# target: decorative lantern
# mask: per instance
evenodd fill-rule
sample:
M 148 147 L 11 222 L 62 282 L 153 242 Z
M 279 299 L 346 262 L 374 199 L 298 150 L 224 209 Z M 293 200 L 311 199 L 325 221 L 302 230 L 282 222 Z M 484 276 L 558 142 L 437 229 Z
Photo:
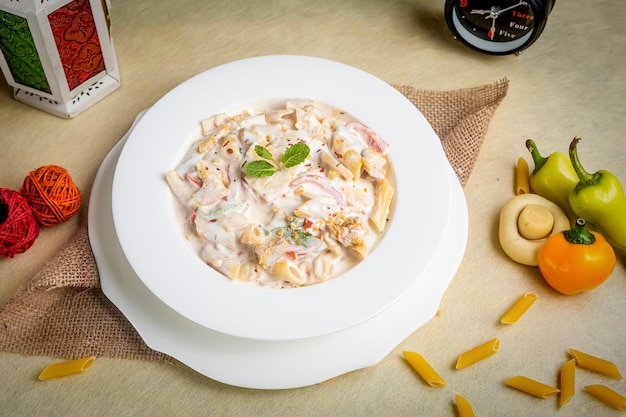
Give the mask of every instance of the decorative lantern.
M 120 84 L 119 70 L 110 31 L 109 0 L 0 0 L 0 66 L 8 84 L 12 87 L 15 99 L 31 106 L 64 118 L 72 118 L 118 88 Z

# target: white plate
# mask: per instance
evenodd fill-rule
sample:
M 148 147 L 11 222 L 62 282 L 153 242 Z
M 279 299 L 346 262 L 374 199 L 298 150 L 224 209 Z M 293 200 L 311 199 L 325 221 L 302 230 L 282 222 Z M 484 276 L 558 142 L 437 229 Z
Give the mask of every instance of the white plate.
M 449 166 L 439 139 L 423 116 L 407 98 L 385 82 L 365 72 L 337 62 L 303 56 L 267 56 L 247 59 L 220 66 L 198 75 L 175 88 L 149 109 L 130 135 L 121 153 L 114 176 L 112 205 L 115 228 L 125 255 L 140 279 L 162 301 L 185 317 L 203 326 L 229 335 L 264 340 L 285 340 L 319 336 L 347 329 L 379 314 L 398 300 L 414 285 L 418 283 L 438 252 L 448 220 L 450 204 L 448 173 Z M 197 137 L 200 121 L 208 116 L 255 101 L 277 97 L 311 98 L 349 112 L 381 135 L 391 146 L 390 155 L 397 182 L 395 210 L 383 240 L 366 259 L 348 272 L 325 283 L 296 289 L 269 289 L 231 281 L 205 264 L 184 239 L 181 225 L 175 218 L 173 199 L 164 178 L 166 171 L 175 167 Z
M 451 198 L 453 202 L 451 220 L 444 238 L 443 246 L 421 280 L 400 300 L 388 309 L 371 319 L 351 328 L 334 334 L 301 340 L 279 341 L 267 341 L 238 338 L 213 331 L 181 316 L 153 295 L 132 270 L 122 251 L 114 229 L 111 208 L 111 189 L 114 168 L 125 137 L 110 153 L 104 161 L 94 182 L 89 207 L 89 233 L 91 245 L 98 265 L 103 292 L 121 310 L 151 348 L 165 353 L 212 379 L 235 386 L 260 389 L 287 389 L 312 385 L 348 372 L 377 364 L 402 341 L 434 316 L 447 286 L 452 279 L 462 259 L 467 239 L 467 208 L 463 192 L 451 169 L 449 175 Z

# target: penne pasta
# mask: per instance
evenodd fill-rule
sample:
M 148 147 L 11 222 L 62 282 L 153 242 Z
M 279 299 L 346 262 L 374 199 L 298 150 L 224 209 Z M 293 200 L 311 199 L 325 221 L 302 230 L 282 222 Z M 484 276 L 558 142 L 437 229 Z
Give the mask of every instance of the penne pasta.
M 388 180 L 383 178 L 377 181 L 375 189 L 376 200 L 370 216 L 370 220 L 375 229 L 380 233 L 383 232 L 388 221 L 389 212 L 392 200 L 395 190 Z
M 355 178 L 360 177 L 362 169 L 362 158 L 360 154 L 353 149 L 349 149 L 343 156 L 343 163 L 352 173 Z
M 472 407 L 470 403 L 467 399 L 457 393 L 455 396 L 455 401 L 459 417 L 474 417 L 475 415 Z
M 495 338 L 464 353 L 459 356 L 456 365 L 456 369 L 461 369 L 471 365 L 493 354 L 499 350 L 500 342 L 499 338 Z
M 584 386 L 585 390 L 595 397 L 600 400 L 606 404 L 611 406 L 619 410 L 626 410 L 626 397 L 613 390 L 606 386 L 601 384 L 592 384 L 594 385 Z
M 315 279 L 323 280 L 326 277 L 332 275 L 333 271 L 333 263 L 334 255 L 331 253 L 324 253 L 315 258 L 312 263 L 312 273 Z
M 561 368 L 560 373 L 560 390 L 558 403 L 559 407 L 561 407 L 572 399 L 575 393 L 575 369 L 576 363 L 574 359 L 571 359 L 564 364 Z
M 530 192 L 529 175 L 530 177 L 528 164 L 525 159 L 520 157 L 517 164 L 516 169 L 516 186 L 515 191 L 516 195 L 524 194 L 528 194 Z
M 536 300 L 537 298 L 536 294 L 531 293 L 527 293 L 520 297 L 509 309 L 506 313 L 502 316 L 501 321 L 502 324 L 512 324 L 518 321 L 521 316 L 525 313 Z
M 39 376 L 39 380 L 46 380 L 81 373 L 89 369 L 95 361 L 95 357 L 91 356 L 92 357 L 87 357 L 63 362 L 52 364 L 43 369 Z
M 299 285 L 303 284 L 304 278 L 300 270 L 293 262 L 289 261 L 280 261 L 275 264 L 273 269 L 276 276 L 286 281 Z
M 574 349 L 569 349 L 571 354 L 576 361 L 576 364 L 581 367 L 601 374 L 607 376 L 618 379 L 622 379 L 622 375 L 617 367 L 614 363 L 604 359 L 590 355 Z
M 534 396 L 540 398 L 544 399 L 552 396 L 556 394 L 560 391 L 559 389 L 542 383 L 524 376 L 518 376 L 520 375 L 509 378 L 505 382 L 505 384 L 511 387 Z
M 334 157 L 329 151 L 323 150 L 320 156 L 321 161 L 323 162 L 328 169 L 332 169 L 336 171 L 342 175 L 345 179 L 349 180 L 353 180 L 355 177 L 352 171 L 345 166 Z
M 220 145 L 218 154 L 223 158 L 228 161 L 239 161 L 242 156 L 242 150 L 238 142 L 238 138 L 231 136 L 225 137 Z
M 410 351 L 403 351 L 402 353 L 405 358 L 411 365 L 418 374 L 423 378 L 426 383 L 432 387 L 443 387 L 447 385 L 446 381 L 438 374 L 430 364 L 423 356 L 418 353 Z
M 198 145 L 198 152 L 205 153 L 209 151 L 217 142 L 220 139 L 228 132 L 228 126 L 218 126 L 209 132 L 208 136 Z

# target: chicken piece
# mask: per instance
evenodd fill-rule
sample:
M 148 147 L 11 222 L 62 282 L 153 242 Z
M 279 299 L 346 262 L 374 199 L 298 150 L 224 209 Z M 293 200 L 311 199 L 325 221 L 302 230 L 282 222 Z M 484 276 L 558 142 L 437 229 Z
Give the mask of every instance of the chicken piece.
M 254 246 L 254 252 L 257 257 L 259 265 L 266 269 L 270 268 L 285 254 L 289 247 L 288 243 L 283 237 L 276 236 L 263 243 Z
M 196 191 L 192 196 L 189 203 L 192 207 L 199 206 L 206 206 L 211 205 L 220 201 L 228 195 L 228 189 L 225 185 L 223 179 L 223 174 L 210 165 L 206 160 L 199 160 L 196 166 L 197 171 L 202 183 L 200 190 Z
M 385 178 L 385 171 L 386 159 L 380 154 L 372 148 L 368 148 L 363 150 L 362 155 L 363 159 L 362 160 L 364 170 L 371 176 L 378 179 L 382 179 Z
M 342 213 L 338 213 L 333 217 L 329 217 L 327 220 L 327 224 L 329 228 L 330 236 L 346 247 L 355 250 L 360 257 L 365 257 L 366 248 L 365 246 L 364 237 L 367 233 L 367 228 L 363 223 L 360 217 L 354 216 L 349 217 Z

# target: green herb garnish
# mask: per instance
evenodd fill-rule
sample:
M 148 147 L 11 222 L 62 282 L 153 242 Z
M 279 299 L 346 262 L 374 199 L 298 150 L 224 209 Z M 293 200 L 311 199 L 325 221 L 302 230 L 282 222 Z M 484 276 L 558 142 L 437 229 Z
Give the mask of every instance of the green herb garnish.
M 308 146 L 304 143 L 298 143 L 289 147 L 283 155 L 281 161 L 286 169 L 297 165 L 301 163 L 306 159 L 309 154 L 310 150 Z
M 292 233 L 292 238 L 296 244 L 307 247 L 309 247 L 311 243 L 311 239 L 310 238 L 314 236 L 310 233 L 299 230 L 297 231 L 293 231 L 296 233 Z
M 272 230 L 273 234 L 281 237 L 288 241 L 300 246 L 309 247 L 316 237 L 311 233 L 305 230 L 305 219 L 295 216 L 286 216 L 285 220 L 289 223 L 287 226 L 277 228 Z
M 274 174 L 278 170 L 274 165 L 269 162 L 265 160 L 256 160 L 248 163 L 245 167 L 246 174 L 253 177 L 257 177 L 270 176 Z
M 278 164 L 274 162 L 273 157 L 268 149 L 256 144 L 254 150 L 257 155 L 264 159 L 252 161 L 246 164 L 245 169 L 246 174 L 252 177 L 259 177 L 270 176 L 277 172 L 280 168 Z M 305 161 L 309 154 L 310 148 L 304 143 L 298 143 L 288 147 L 281 159 L 281 162 L 284 168 L 291 168 Z
M 256 154 L 260 157 L 270 161 L 273 161 L 273 157 L 269 150 L 268 149 L 264 147 L 256 144 L 254 149 Z

